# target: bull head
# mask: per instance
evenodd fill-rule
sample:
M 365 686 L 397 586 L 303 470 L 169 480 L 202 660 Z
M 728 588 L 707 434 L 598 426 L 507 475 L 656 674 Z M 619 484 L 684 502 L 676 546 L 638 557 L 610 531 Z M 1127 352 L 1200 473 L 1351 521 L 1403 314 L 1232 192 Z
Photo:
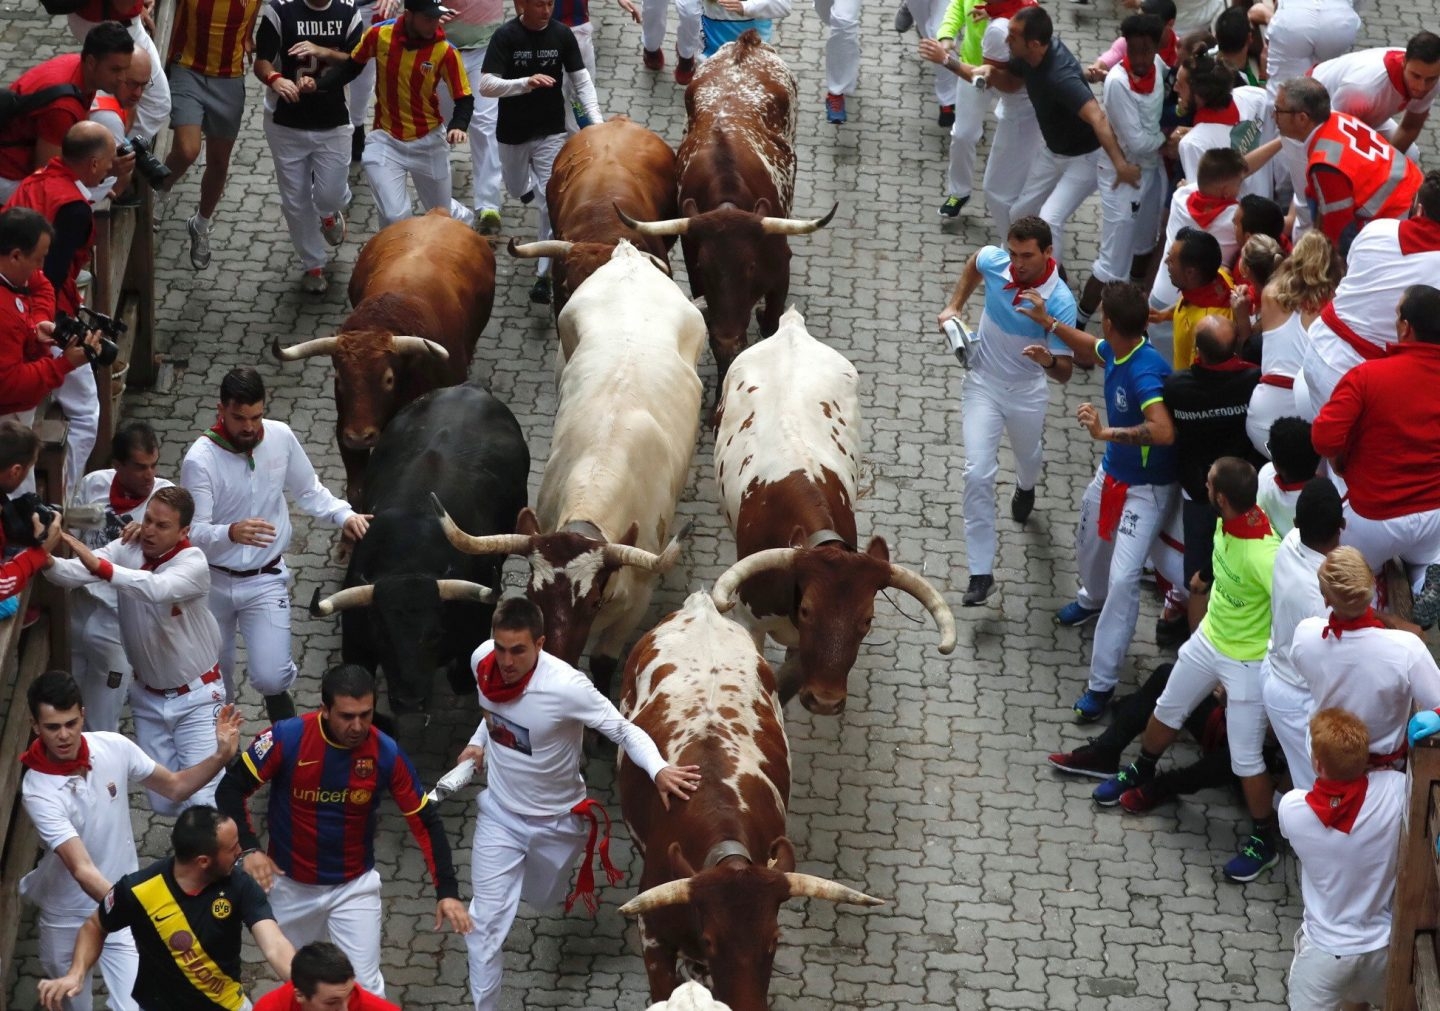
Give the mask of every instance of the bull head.
M 557 316 L 570 296 L 597 270 L 611 260 L 616 246 L 616 242 L 574 242 L 554 239 L 521 244 L 512 237 L 506 247 L 510 255 L 517 258 L 551 258 L 554 262 L 552 273 L 555 289 L 555 311 Z M 640 250 L 656 267 L 668 276 L 673 276 L 669 263 L 651 252 Z

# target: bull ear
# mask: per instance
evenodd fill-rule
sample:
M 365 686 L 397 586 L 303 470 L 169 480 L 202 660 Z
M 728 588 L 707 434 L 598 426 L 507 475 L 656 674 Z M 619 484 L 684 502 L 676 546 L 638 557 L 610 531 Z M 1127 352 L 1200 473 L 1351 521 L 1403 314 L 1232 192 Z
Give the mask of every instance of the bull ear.
M 694 876 L 695 872 L 693 868 L 685 858 L 678 841 L 674 841 L 670 845 L 667 852 L 672 872 L 683 878 L 688 878 Z
M 688 198 L 681 204 L 681 216 L 687 218 L 699 215 L 697 202 L 692 198 Z
M 788 837 L 782 836 L 772 842 L 767 867 L 783 874 L 793 873 L 795 866 L 795 859 L 793 845 Z
M 866 549 L 867 554 L 883 562 L 889 563 L 890 556 L 887 544 L 883 537 L 877 536 L 871 538 Z
M 638 523 L 632 522 L 626 532 L 616 543 L 629 546 L 635 546 L 638 539 Z
M 789 546 L 796 549 L 805 548 L 807 539 L 804 531 L 802 527 L 798 525 L 793 529 L 789 542 Z
M 533 510 L 527 506 L 521 510 L 517 518 L 515 533 L 532 537 L 539 536 L 541 532 L 538 518 Z
M 771 208 L 768 199 L 762 197 L 756 200 L 753 210 L 753 213 L 761 217 L 769 217 Z

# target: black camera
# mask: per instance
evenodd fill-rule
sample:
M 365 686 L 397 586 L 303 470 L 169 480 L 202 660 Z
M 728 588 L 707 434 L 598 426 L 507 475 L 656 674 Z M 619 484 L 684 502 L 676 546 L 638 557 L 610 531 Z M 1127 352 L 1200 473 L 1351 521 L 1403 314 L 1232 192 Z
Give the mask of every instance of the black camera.
M 37 546 L 42 542 L 36 537 L 32 516 L 40 519 L 42 529 L 48 529 L 52 521 L 62 513 L 61 507 L 44 502 L 36 492 L 29 492 L 11 499 L 5 499 L 0 505 L 0 523 L 3 523 L 5 538 L 8 543 L 28 547 Z
M 135 169 L 152 188 L 159 189 L 171 173 L 167 166 L 156 158 L 150 146 L 139 137 L 130 137 L 117 144 L 117 157 L 124 157 L 133 154 L 135 159 Z
M 91 364 L 109 366 L 117 359 L 119 351 L 117 341 L 127 330 L 126 323 L 82 306 L 77 309 L 77 317 L 72 317 L 62 311 L 58 312 L 55 324 L 54 339 L 61 346 L 68 347 L 83 341 L 90 330 L 99 330 L 102 334 L 100 351 L 96 352 L 81 343 Z

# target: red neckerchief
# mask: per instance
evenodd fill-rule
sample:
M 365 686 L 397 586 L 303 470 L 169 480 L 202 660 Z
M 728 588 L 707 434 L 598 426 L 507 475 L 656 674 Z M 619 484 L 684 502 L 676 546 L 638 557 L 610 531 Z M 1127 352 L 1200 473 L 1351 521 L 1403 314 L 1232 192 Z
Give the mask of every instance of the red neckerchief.
M 1009 291 L 1013 289 L 1016 293 L 1011 305 L 1021 305 L 1021 297 L 1020 292 L 1028 288 L 1038 288 L 1050 279 L 1057 267 L 1053 258 L 1047 260 L 1045 273 L 1040 279 L 1032 284 L 1024 284 L 1014 278 L 1013 264 L 1009 269 L 1011 281 L 1003 286 L 1003 290 Z
M 598 846 L 602 866 L 611 885 L 618 884 L 625 877 L 613 864 L 609 855 L 611 820 L 603 806 L 591 798 L 585 798 L 570 811 L 590 821 L 585 857 L 578 872 L 575 889 L 565 900 L 565 911 L 569 912 L 577 898 L 582 900 L 591 914 L 595 913 L 598 907 L 595 891 L 593 864 L 599 825 L 596 812 L 605 819 L 605 833 Z
M 1225 109 L 1197 108 L 1192 116 L 1195 127 L 1204 123 L 1216 123 L 1228 126 L 1236 126 L 1240 121 L 1240 114 L 1237 106 L 1232 99 Z
M 1154 71 L 1152 62 L 1148 76 L 1141 78 L 1133 72 L 1128 52 L 1122 59 L 1121 63 L 1127 73 L 1130 86 L 1132 91 L 1137 94 L 1149 94 L 1153 92 L 1156 80 L 1158 76 Z
M 515 684 L 506 684 L 499 669 L 497 661 L 493 652 L 480 661 L 476 667 L 477 685 L 485 699 L 493 703 L 503 703 L 515 700 L 523 693 L 534 674 L 534 668 Z
M 1186 208 L 1200 229 L 1205 230 L 1228 208 L 1237 205 L 1236 199 L 1207 195 L 1197 190 L 1189 195 L 1186 200 Z
M 1173 29 L 1166 27 L 1164 34 L 1161 47 L 1158 54 L 1166 66 L 1171 68 L 1175 67 L 1178 60 L 1178 37 Z
M 1313 787 L 1306 795 L 1306 801 L 1323 825 L 1347 834 L 1351 831 L 1363 805 L 1368 787 L 1368 775 L 1363 775 L 1347 782 L 1320 778 L 1316 780 Z
M 1348 619 L 1340 617 L 1332 610 L 1328 618 L 1327 627 L 1322 630 L 1322 639 L 1329 637 L 1332 631 L 1338 642 L 1342 639 L 1343 631 L 1353 631 L 1367 628 L 1385 628 L 1385 624 L 1376 617 L 1373 607 L 1367 607 L 1366 611 L 1357 617 Z
M 76 759 L 66 761 L 61 761 L 51 758 L 42 741 L 37 737 L 20 757 L 21 764 L 27 769 L 46 774 L 68 776 L 89 771 L 91 767 L 88 740 L 82 736 Z
M 1262 539 L 1272 533 L 1270 522 L 1263 510 L 1258 506 L 1252 506 L 1246 513 L 1223 521 L 1222 529 L 1225 534 L 1240 539 Z
M 1424 217 L 1413 217 L 1400 221 L 1398 228 L 1398 242 L 1403 255 L 1411 255 L 1415 253 L 1440 251 L 1440 223 Z
M 146 556 L 142 566 L 142 571 L 153 571 L 173 558 L 183 550 L 191 546 L 188 538 L 182 538 L 173 549 L 158 558 L 153 560 Z
M 1413 100 L 1405 81 L 1403 69 L 1405 60 L 1405 53 L 1403 49 L 1396 49 L 1385 52 L 1383 59 L 1384 65 L 1391 84 L 1398 93 L 1408 101 Z
M 255 470 L 255 464 L 253 456 L 254 448 L 243 450 L 234 445 L 222 421 L 218 422 L 203 434 L 218 446 L 233 454 L 246 456 L 249 470 Z M 256 441 L 256 447 L 264 439 L 264 430 L 262 426 L 260 438 Z
M 1284 492 L 1293 492 L 1302 490 L 1311 478 L 1302 479 L 1297 481 L 1288 481 L 1280 477 L 1277 471 L 1275 475 L 1275 482 L 1278 489 Z
M 144 502 L 148 496 L 129 497 L 124 492 L 116 477 L 112 482 L 109 492 L 109 503 L 117 515 L 122 515 L 135 509 Z
M 996 0 L 981 6 L 989 19 L 1011 18 L 1021 9 L 1031 6 L 1038 6 L 1037 0 Z
M 1218 275 L 1213 281 L 1193 289 L 1182 289 L 1181 296 L 1187 305 L 1204 308 L 1229 309 L 1231 305 L 1230 295 L 1233 288 L 1226 281 L 1223 275 Z
M 1222 362 L 1214 364 L 1207 364 L 1197 360 L 1191 367 L 1197 369 L 1218 372 L 1238 372 L 1256 368 L 1252 363 L 1248 362 L 1236 355 Z

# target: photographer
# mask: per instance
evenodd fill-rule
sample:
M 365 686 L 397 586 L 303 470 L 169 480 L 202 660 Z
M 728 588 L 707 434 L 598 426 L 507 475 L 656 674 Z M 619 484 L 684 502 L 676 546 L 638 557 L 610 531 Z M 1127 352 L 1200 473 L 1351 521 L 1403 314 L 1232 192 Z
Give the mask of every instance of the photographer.
M 0 502 L 3 506 L 4 522 L 0 524 L 0 589 L 0 617 L 8 617 L 4 601 L 21 593 L 31 577 L 50 563 L 49 552 L 58 544 L 61 534 L 59 516 L 53 517 L 47 526 L 34 514 L 22 515 L 9 498 L 29 477 L 39 453 L 40 441 L 32 429 L 13 420 L 0 420 Z M 21 525 L 26 518 L 31 523 L 28 532 Z

